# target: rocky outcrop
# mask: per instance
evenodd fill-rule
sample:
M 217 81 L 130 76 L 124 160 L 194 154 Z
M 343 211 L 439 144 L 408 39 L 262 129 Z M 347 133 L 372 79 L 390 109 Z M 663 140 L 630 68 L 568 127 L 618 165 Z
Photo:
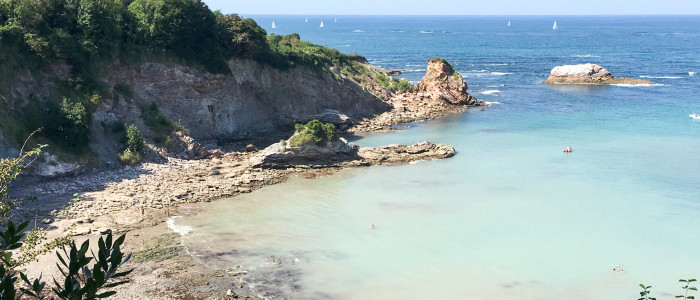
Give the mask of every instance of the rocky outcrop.
M 295 147 L 290 147 L 288 141 L 273 144 L 263 150 L 261 154 L 252 159 L 252 163 L 254 167 L 259 167 L 277 169 L 284 169 L 298 166 L 321 167 L 335 166 L 343 163 L 360 159 L 358 155 L 358 146 L 349 142 L 343 138 L 342 137 L 325 145 L 306 144 Z
M 599 84 L 603 85 L 616 84 L 656 84 L 648 80 L 625 78 L 616 78 L 606 69 L 596 64 L 587 63 L 587 64 L 557 66 L 551 70 L 550 75 L 546 81 L 542 82 L 544 84 Z
M 360 148 L 344 139 L 340 139 L 322 146 L 310 144 L 297 147 L 289 147 L 287 142 L 276 143 L 268 147 L 258 155 L 250 160 L 253 166 L 271 169 L 283 169 L 299 167 L 321 168 L 330 167 L 375 165 L 387 163 L 393 164 L 400 163 L 406 163 L 421 160 L 427 160 L 448 158 L 454 156 L 455 150 L 453 146 L 423 142 L 410 145 L 403 145 L 397 144 L 373 148 L 372 147 Z
M 454 70 L 453 66 L 443 59 L 431 59 L 428 63 L 426 74 L 417 85 L 419 91 L 427 94 L 434 99 L 439 99 L 449 104 L 456 105 L 473 105 L 478 104 L 476 98 L 467 93 L 468 88 L 467 84 L 461 75 Z
M 393 125 L 437 118 L 450 111 L 463 110 L 470 106 L 482 105 L 483 103 L 472 96 L 467 92 L 468 88 L 467 83 L 459 73 L 455 71 L 450 63 L 442 59 L 429 60 L 426 74 L 416 86 L 416 92 L 396 93 L 392 95 L 389 101 L 394 108 L 390 111 L 386 112 L 370 120 L 364 120 L 350 130 L 354 132 L 383 131 L 390 131 Z
M 427 160 L 448 158 L 454 156 L 455 150 L 452 145 L 436 144 L 425 141 L 411 145 L 406 145 L 396 144 L 374 148 L 360 148 L 358 154 L 363 160 L 371 164 L 394 163 L 401 163 L 422 160 Z

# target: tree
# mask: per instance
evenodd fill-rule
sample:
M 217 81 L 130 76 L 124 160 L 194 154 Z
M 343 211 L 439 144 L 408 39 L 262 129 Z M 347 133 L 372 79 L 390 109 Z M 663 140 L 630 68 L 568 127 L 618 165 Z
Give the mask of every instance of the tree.
M 218 11 L 215 14 L 221 40 L 226 52 L 226 58 L 237 57 L 241 57 L 256 58 L 265 55 L 269 55 L 270 49 L 266 40 L 267 32 L 257 24 L 254 20 L 247 18 L 242 18 L 235 14 L 224 15 Z
M 164 49 L 171 52 L 186 61 L 195 61 L 206 67 L 211 72 L 224 72 L 228 70 L 223 63 L 223 48 L 219 40 L 215 16 L 201 0 L 136 0 L 129 5 L 128 9 L 134 20 L 137 32 L 143 42 L 151 47 Z
M 113 52 L 117 44 L 121 39 L 122 32 L 119 22 L 121 15 L 120 8 L 115 0 L 80 0 L 77 22 L 79 28 L 82 33 L 82 46 L 85 51 L 92 54 L 96 54 L 103 58 L 111 58 L 114 54 Z

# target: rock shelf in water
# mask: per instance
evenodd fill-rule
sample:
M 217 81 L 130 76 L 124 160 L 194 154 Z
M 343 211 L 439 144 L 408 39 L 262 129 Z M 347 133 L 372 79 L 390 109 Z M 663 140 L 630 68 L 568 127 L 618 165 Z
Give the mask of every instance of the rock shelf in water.
M 595 64 L 587 63 L 588 64 L 568 65 L 556 66 L 551 71 L 550 75 L 547 80 L 542 82 L 544 84 L 597 84 L 601 85 L 620 84 L 638 85 L 641 84 L 656 84 L 653 82 L 648 80 L 628 78 L 623 77 L 619 78 L 615 78 L 608 70 L 599 65 Z

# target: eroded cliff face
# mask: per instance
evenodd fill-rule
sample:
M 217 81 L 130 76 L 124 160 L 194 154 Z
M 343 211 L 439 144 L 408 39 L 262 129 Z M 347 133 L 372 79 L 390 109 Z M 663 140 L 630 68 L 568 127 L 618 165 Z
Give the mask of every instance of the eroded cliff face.
M 183 125 L 196 140 L 214 140 L 221 141 L 254 138 L 289 129 L 297 122 L 303 122 L 331 114 L 343 114 L 355 119 L 370 117 L 388 110 L 391 106 L 348 79 L 335 80 L 329 74 L 318 72 L 303 66 L 283 71 L 249 60 L 232 60 L 228 63 L 233 75 L 216 75 L 180 66 L 168 66 L 158 63 L 146 63 L 136 67 L 119 70 L 109 75 L 106 80 L 110 85 L 126 84 L 134 91 L 131 99 L 116 97 L 101 104 L 98 111 L 107 115 L 113 114 L 118 118 L 131 119 L 138 111 L 138 107 L 155 103 L 166 117 Z
M 354 82 L 338 74 L 333 75 L 301 66 L 286 70 L 279 70 L 252 60 L 241 60 L 235 59 L 228 62 L 232 75 L 212 74 L 186 66 L 150 62 L 134 66 L 113 65 L 105 67 L 100 80 L 112 91 L 111 96 L 102 97 L 93 117 L 90 147 L 102 162 L 118 163 L 119 145 L 116 138 L 103 128 L 104 124 L 115 122 L 134 123 L 148 137 L 156 136 L 144 122 L 141 115 L 141 108 L 155 103 L 161 113 L 167 118 L 182 125 L 196 142 L 207 143 L 273 137 L 278 133 L 292 129 L 294 124 L 315 119 L 339 123 L 340 127 L 354 124 L 355 120 L 371 117 L 389 110 L 391 106 Z M 33 101 L 45 101 L 50 98 L 55 85 L 70 78 L 71 66 L 63 64 L 48 65 L 40 74 L 20 74 L 1 96 L 7 107 L 18 109 Z M 0 154 L 6 157 L 18 152 L 7 139 L 0 134 Z M 130 92 L 124 95 L 115 89 L 116 85 L 127 86 Z

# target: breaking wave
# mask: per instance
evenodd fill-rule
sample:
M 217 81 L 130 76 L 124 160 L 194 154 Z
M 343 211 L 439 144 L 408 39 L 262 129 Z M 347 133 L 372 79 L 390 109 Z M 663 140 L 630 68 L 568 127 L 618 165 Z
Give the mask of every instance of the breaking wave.
M 168 228 L 172 230 L 174 232 L 178 233 L 183 236 L 188 234 L 193 231 L 193 227 L 184 225 L 176 225 L 175 222 L 176 219 L 181 218 L 181 216 L 172 216 L 166 221 Z

